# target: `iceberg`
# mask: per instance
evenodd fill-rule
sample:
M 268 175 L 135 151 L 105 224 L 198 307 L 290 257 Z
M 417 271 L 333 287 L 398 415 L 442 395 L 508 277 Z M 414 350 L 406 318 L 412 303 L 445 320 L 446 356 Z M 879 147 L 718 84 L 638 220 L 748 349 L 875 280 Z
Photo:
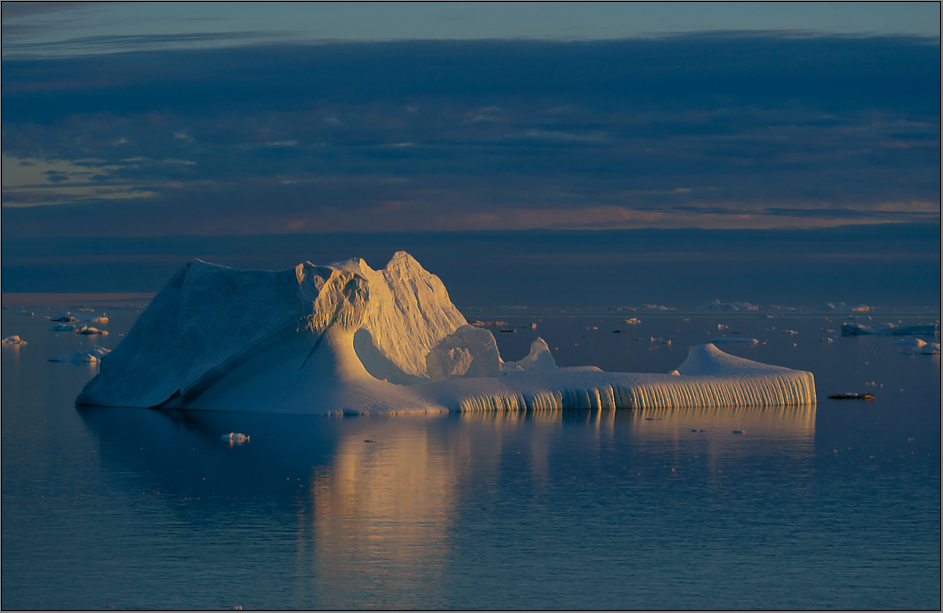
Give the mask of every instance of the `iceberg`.
M 84 352 L 80 351 L 70 355 L 59 355 L 51 357 L 48 361 L 55 362 L 66 362 L 71 361 L 77 363 L 91 363 L 100 362 L 101 357 L 109 353 L 109 350 L 104 348 L 93 348 L 92 350 Z
M 83 327 L 75 324 L 71 324 L 65 323 L 67 324 L 58 324 L 49 329 L 52 331 L 75 331 Z
M 241 433 L 230 432 L 230 433 L 221 435 L 221 440 L 228 443 L 230 447 L 239 446 L 249 442 L 250 438 L 249 436 Z
M 719 337 L 711 340 L 711 344 L 721 344 L 725 343 L 736 344 L 742 344 L 755 345 L 760 344 L 758 340 L 754 338 L 736 337 Z
M 921 324 L 910 326 L 900 327 L 892 323 L 887 323 L 870 326 L 853 322 L 846 322 L 841 325 L 841 332 L 843 336 L 869 335 L 917 336 L 940 336 L 940 327 L 938 322 L 930 324 Z
M 749 302 L 742 302 L 722 303 L 719 299 L 715 299 L 714 301 L 700 305 L 696 307 L 696 311 L 720 312 L 749 311 L 755 311 L 759 310 L 759 306 L 750 304 Z
M 196 260 L 185 265 L 156 296 L 115 349 L 101 358 L 99 372 L 75 399 L 78 405 L 323 414 L 347 414 L 592 408 L 662 408 L 799 406 L 816 403 L 812 373 L 762 364 L 725 354 L 712 344 L 694 347 L 674 374 L 607 373 L 591 366 L 558 368 L 545 341 L 535 340 L 527 356 L 516 362 L 502 362 L 492 332 L 469 325 L 451 302 L 443 283 L 405 252 L 398 252 L 382 270 L 372 270 L 361 258 L 320 266 L 307 262 L 283 271 L 236 270 Z
M 846 305 L 843 303 L 838 303 L 838 307 L 834 302 L 827 302 L 821 309 L 821 311 L 826 312 L 836 311 L 837 312 L 867 312 L 871 311 L 871 307 L 863 304 L 855 306 Z
M 2 340 L 2 344 L 7 345 L 24 345 L 28 343 L 24 340 L 23 340 L 17 335 L 11 335 L 13 336 L 4 337 Z

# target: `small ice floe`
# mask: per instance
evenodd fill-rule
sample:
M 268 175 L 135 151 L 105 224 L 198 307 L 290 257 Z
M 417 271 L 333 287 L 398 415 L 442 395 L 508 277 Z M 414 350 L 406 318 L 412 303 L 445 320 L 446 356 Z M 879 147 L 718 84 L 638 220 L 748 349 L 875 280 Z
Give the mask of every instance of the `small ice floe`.
M 495 326 L 505 326 L 509 325 L 507 322 L 498 320 L 496 321 L 485 321 L 475 320 L 468 322 L 468 324 L 476 327 Z
M 931 343 L 926 347 L 921 350 L 921 354 L 934 355 L 941 355 L 941 343 Z
M 939 324 L 923 324 L 911 326 L 900 327 L 892 323 L 887 323 L 870 326 L 853 322 L 846 322 L 841 325 L 841 331 L 843 336 L 856 335 L 882 335 L 905 336 L 935 336 L 940 334 Z
M 636 325 L 641 323 L 639 319 L 637 318 L 629 318 L 631 319 L 624 320 L 623 324 L 624 323 L 632 325 Z
M 34 312 L 26 310 L 27 309 L 22 309 L 18 311 L 17 312 L 18 315 L 29 316 L 31 317 L 34 316 Z
M 863 394 L 851 393 L 842 393 L 830 395 L 827 397 L 830 399 L 848 399 L 869 400 L 873 400 L 875 396 L 873 393 L 868 392 Z
M 793 330 L 784 329 L 783 331 L 791 335 L 797 335 L 798 333 L 797 331 Z
M 894 345 L 901 346 L 905 348 L 900 351 L 902 353 L 917 353 L 928 344 L 924 341 L 917 338 L 902 338 L 894 342 Z
M 28 343 L 24 340 L 23 340 L 17 335 L 12 335 L 14 336 L 9 336 L 2 339 L 2 344 L 7 345 L 24 345 Z
M 245 443 L 249 442 L 250 438 L 249 436 L 241 433 L 230 432 L 232 433 L 225 434 L 220 437 L 223 442 L 228 442 L 231 447 L 245 444 Z
M 696 307 L 696 311 L 755 311 L 760 309 L 757 305 L 753 305 L 747 302 L 739 302 L 723 303 L 718 299 L 716 299 L 709 303 L 703 304 Z
M 95 347 L 87 351 L 80 351 L 70 355 L 62 355 L 54 356 L 47 361 L 58 362 L 91 363 L 99 362 L 103 356 L 110 352 L 110 350 L 102 347 Z
M 531 329 L 535 329 L 537 328 L 537 324 L 536 322 L 532 322 L 530 325 Z
M 826 337 L 824 338 L 820 338 L 820 341 L 830 343 L 834 341 L 834 339 L 830 337 Z
M 837 304 L 833 302 L 827 302 L 820 310 L 824 312 L 834 311 L 841 312 L 867 312 L 871 311 L 871 307 L 867 305 L 856 305 L 858 306 L 847 305 L 841 302 Z
M 82 326 L 76 330 L 76 334 L 91 335 L 107 335 L 110 333 L 108 331 L 97 329 L 99 328 Z
M 732 433 L 735 434 L 743 434 L 746 432 L 743 430 L 733 430 Z
M 94 309 L 90 308 L 79 308 L 78 311 L 81 312 L 94 312 Z
M 715 338 L 710 341 L 712 344 L 727 343 L 747 344 L 751 345 L 755 345 L 759 344 L 759 340 L 752 338 L 740 338 L 722 337 L 718 337 L 720 338 Z
M 893 343 L 896 345 L 905 347 L 899 352 L 903 354 L 912 354 L 935 355 L 940 354 L 940 343 L 928 343 L 920 339 L 914 338 L 903 338 Z
M 101 316 L 92 318 L 93 319 L 87 320 L 91 323 L 102 324 L 106 324 L 110 321 L 106 314 Z
M 65 311 L 55 317 L 51 318 L 51 321 L 58 321 L 65 322 L 78 321 L 78 318 L 72 315 L 71 312 Z
M 81 327 L 75 324 L 61 323 L 50 328 L 51 331 L 74 331 Z

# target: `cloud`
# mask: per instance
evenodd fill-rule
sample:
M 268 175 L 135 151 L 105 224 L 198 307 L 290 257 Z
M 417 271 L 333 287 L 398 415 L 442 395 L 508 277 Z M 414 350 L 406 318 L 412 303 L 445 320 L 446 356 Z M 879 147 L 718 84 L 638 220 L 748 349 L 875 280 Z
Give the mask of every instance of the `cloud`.
M 62 55 L 73 56 L 94 53 L 125 52 L 215 47 L 240 42 L 275 41 L 293 35 L 289 32 L 265 31 L 242 31 L 240 32 L 210 32 L 166 34 L 116 35 L 102 35 L 82 37 L 46 42 L 8 43 L 4 45 L 4 54 L 8 57 L 41 57 L 47 55 Z
M 822 226 L 938 218 L 939 178 L 939 47 L 921 39 L 710 35 L 593 43 L 484 42 L 285 45 L 233 49 L 140 52 L 55 60 L 3 60 L 4 233 L 91 232 L 106 220 L 111 233 L 177 234 L 313 231 L 571 228 Z M 32 180 L 8 181 L 8 157 L 19 174 L 33 167 Z M 7 208 L 57 202 L 53 210 L 7 212 Z

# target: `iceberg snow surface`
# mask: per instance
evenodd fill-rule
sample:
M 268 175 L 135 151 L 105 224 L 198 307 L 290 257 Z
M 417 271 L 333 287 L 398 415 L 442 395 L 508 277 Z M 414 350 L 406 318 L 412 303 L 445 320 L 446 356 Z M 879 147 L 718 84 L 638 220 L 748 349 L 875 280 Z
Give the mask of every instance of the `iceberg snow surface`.
M 398 252 L 383 270 L 374 271 L 360 258 L 319 267 L 307 262 L 285 271 L 234 270 L 196 260 L 184 266 L 150 304 L 118 347 L 101 359 L 100 373 L 88 383 L 75 401 L 80 405 L 205 409 L 318 414 L 589 408 L 657 408 L 802 405 L 816 402 L 812 374 L 763 364 L 727 355 L 710 344 L 692 348 L 687 360 L 671 375 L 602 372 L 595 367 L 557 368 L 544 341 L 533 344 L 530 355 L 518 362 L 502 363 L 490 332 L 471 328 L 449 299 L 443 283 L 405 252 Z M 472 361 L 484 358 L 488 364 L 478 377 Z

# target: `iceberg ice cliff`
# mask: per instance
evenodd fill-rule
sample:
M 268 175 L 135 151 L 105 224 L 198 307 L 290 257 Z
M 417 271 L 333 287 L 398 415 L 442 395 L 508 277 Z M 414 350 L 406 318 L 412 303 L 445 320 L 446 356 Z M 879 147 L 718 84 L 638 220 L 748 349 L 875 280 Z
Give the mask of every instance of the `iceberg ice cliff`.
M 558 368 L 543 339 L 535 341 L 528 356 L 516 362 L 502 362 L 491 332 L 469 326 L 450 300 L 443 283 L 405 252 L 396 253 L 384 270 L 372 270 L 361 258 L 323 266 L 304 263 L 283 272 L 236 270 L 196 260 L 183 267 L 158 294 L 118 346 L 101 358 L 99 374 L 88 383 L 75 401 L 81 405 L 335 414 L 467 410 L 756 406 L 789 406 L 815 403 L 814 380 L 810 373 L 765 365 L 727 355 L 710 344 L 692 348 L 688 360 L 670 375 L 601 372 L 596 367 Z

